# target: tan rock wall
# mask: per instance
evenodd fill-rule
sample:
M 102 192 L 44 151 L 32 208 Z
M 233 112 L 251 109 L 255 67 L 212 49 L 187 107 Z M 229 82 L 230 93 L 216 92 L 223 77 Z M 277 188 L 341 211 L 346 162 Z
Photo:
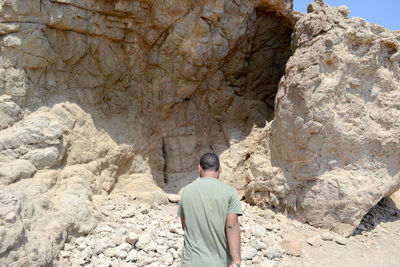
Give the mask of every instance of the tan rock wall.
M 196 168 L 201 153 L 213 151 L 220 155 L 223 169 L 221 179 L 235 186 L 248 202 L 267 208 L 273 208 L 295 215 L 300 220 L 318 226 L 349 232 L 358 224 L 364 214 L 383 197 L 392 194 L 399 186 L 399 55 L 399 34 L 357 18 L 349 19 L 346 7 L 331 8 L 318 1 L 310 6 L 308 15 L 293 14 L 291 1 L 263 0 L 210 0 L 206 1 L 150 0 L 79 1 L 75 0 L 9 0 L 0 2 L 0 158 L 0 183 L 4 189 L 0 193 L 0 263 L 22 265 L 32 261 L 40 265 L 50 264 L 68 237 L 83 235 L 92 231 L 101 215 L 95 204 L 114 190 L 123 190 L 146 202 L 176 201 L 176 196 L 163 193 L 175 193 L 198 176 Z
M 0 98 L 0 182 L 10 196 L 18 201 L 22 211 L 16 213 L 24 228 L 24 236 L 16 235 L 17 240 L 4 239 L 6 250 L 0 255 L 2 263 L 22 265 L 32 261 L 42 266 L 52 262 L 68 235 L 81 235 L 92 231 L 99 214 L 93 203 L 113 190 L 125 190 L 146 201 L 164 202 L 174 198 L 163 193 L 156 185 L 163 186 L 166 192 L 175 192 L 197 177 L 196 167 L 201 153 L 213 150 L 221 155 L 224 173 L 222 178 L 242 190 L 246 182 L 243 176 L 238 175 L 246 168 L 246 161 L 256 148 L 264 126 L 273 118 L 274 98 L 279 80 L 284 73 L 284 64 L 291 55 L 290 38 L 295 20 L 291 8 L 291 1 L 180 1 L 174 0 L 134 1 L 16 0 L 8 0 L 0 2 L 0 95 L 5 95 Z M 5 236 L 0 228 L 0 241 Z M 41 253 L 31 253 L 39 247 Z M 19 230 L 17 223 L 12 229 Z

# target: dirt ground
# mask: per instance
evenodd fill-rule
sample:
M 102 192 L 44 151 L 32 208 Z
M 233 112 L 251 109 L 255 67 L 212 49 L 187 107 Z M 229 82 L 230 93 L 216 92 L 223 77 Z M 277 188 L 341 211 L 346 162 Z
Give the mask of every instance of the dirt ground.
M 276 266 L 302 266 L 306 267 L 311 266 L 348 267 L 363 267 L 370 266 L 379 267 L 400 266 L 400 212 L 389 199 L 385 199 L 372 209 L 364 218 L 355 234 L 347 238 L 347 245 L 341 245 L 332 241 L 322 241 L 322 246 L 314 247 L 303 241 L 303 254 L 299 257 L 284 255 L 280 260 L 276 262 Z M 312 227 L 305 227 L 303 224 L 304 230 L 285 234 L 297 236 L 300 239 L 305 240 L 310 237 L 323 231 Z
M 385 267 L 400 266 L 400 211 L 389 197 L 381 201 L 365 215 L 359 226 L 351 236 L 346 238 L 340 236 L 325 229 L 319 229 L 286 217 L 282 214 L 267 210 L 262 210 L 242 202 L 244 213 L 240 220 L 242 227 L 242 267 L 289 267 L 293 266 L 310 267 L 321 266 L 326 267 Z M 104 217 L 93 233 L 85 237 L 71 238 L 60 254 L 55 266 L 110 266 L 114 267 L 158 266 L 180 266 L 180 255 L 183 244 L 183 230 L 180 234 L 180 222 L 177 216 L 177 204 L 171 204 L 159 206 L 140 203 L 125 195 L 116 194 L 110 196 L 108 200 L 104 202 L 100 208 Z M 278 256 L 271 257 L 267 251 L 279 245 L 281 241 L 288 238 L 295 239 L 302 244 L 301 256 L 291 256 L 284 253 L 282 249 L 278 249 Z M 134 247 L 124 242 L 131 233 L 136 231 L 139 240 Z M 263 242 L 265 248 L 255 250 L 255 254 L 249 255 L 249 247 L 257 247 L 256 239 Z M 311 246 L 309 237 L 319 237 L 318 242 Z M 265 233 L 260 236 L 260 228 L 263 224 Z M 146 235 L 150 238 L 146 244 Z M 122 247 L 129 247 L 125 252 Z

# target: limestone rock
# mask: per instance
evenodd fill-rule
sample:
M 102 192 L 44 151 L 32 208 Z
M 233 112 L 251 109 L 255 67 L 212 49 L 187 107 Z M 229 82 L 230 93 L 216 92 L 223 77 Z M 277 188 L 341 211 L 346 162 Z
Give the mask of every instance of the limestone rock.
M 130 245 L 135 246 L 136 242 L 138 241 L 139 237 L 136 233 L 132 232 L 126 237 L 125 241 L 130 244 Z
M 327 241 L 332 241 L 333 239 L 333 234 L 328 232 L 326 232 L 322 234 L 322 240 Z
M 322 241 L 323 239 L 320 235 L 316 235 L 311 237 L 310 237 L 306 240 L 308 244 L 312 245 L 310 246 L 318 247 L 322 245 Z
M 253 259 L 258 253 L 257 249 L 256 249 L 251 246 L 247 246 L 243 248 L 241 254 L 241 258 L 244 260 Z
M 149 204 L 153 203 L 164 204 L 168 203 L 168 196 L 154 181 L 154 180 L 149 177 L 140 178 L 134 179 L 128 184 L 123 186 L 123 189 L 128 193 L 133 195 L 141 201 Z
M 7 128 L 11 126 L 16 122 L 22 118 L 22 111 L 20 106 L 19 106 L 14 102 L 12 100 L 11 96 L 7 95 L 4 95 L 0 96 L 0 130 Z
M 289 255 L 296 256 L 301 256 L 302 252 L 302 241 L 298 239 L 284 239 L 281 244 L 281 246 L 285 253 Z
M 398 33 L 389 31 L 378 25 L 369 23 L 360 18 L 347 18 L 347 12 L 340 8 L 329 7 L 321 1 L 317 1 L 310 6 L 310 13 L 300 19 L 295 26 L 292 44 L 294 51 L 286 66 L 286 72 L 280 83 L 275 104 L 275 117 L 271 125 L 271 135 L 267 137 L 271 145 L 271 153 L 263 156 L 261 153 L 250 168 L 250 182 L 246 190 L 246 198 L 252 203 L 267 207 L 277 207 L 295 215 L 300 220 L 318 226 L 333 229 L 347 235 L 357 226 L 364 215 L 383 197 L 388 196 L 398 189 L 400 185 L 399 173 L 400 147 L 399 143 L 400 129 L 397 119 L 400 115 L 398 107 L 392 103 L 400 101 L 398 67 L 399 57 L 399 42 Z
M 283 254 L 283 251 L 281 247 L 275 244 L 275 245 L 269 247 L 265 250 L 264 254 L 268 259 L 272 260 L 277 258 L 281 258 Z
M 399 208 L 400 210 L 400 191 L 398 191 L 394 192 L 391 196 L 391 198 L 398 210 Z
M 346 237 L 345 239 L 344 237 L 337 235 L 336 234 L 333 238 L 333 241 L 341 245 L 344 245 L 344 247 L 347 243 Z
M 0 220 L 1 224 L 0 231 L 0 258 L 3 258 L 4 254 L 12 249 L 12 248 L 20 246 L 23 241 L 24 235 L 24 228 L 23 224 L 21 220 L 21 203 L 11 194 L 2 188 L 0 191 Z
M 172 255 L 168 252 L 167 252 L 163 254 L 162 255 L 159 259 L 159 262 L 164 265 L 168 266 L 172 264 L 173 263 L 173 259 Z
M 33 164 L 30 161 L 21 159 L 16 159 L 16 160 L 0 162 L 0 183 L 5 184 L 9 184 L 24 178 L 29 178 L 33 176 L 37 170 Z
M 198 177 L 197 166 L 201 153 L 212 151 L 220 155 L 223 171 L 220 178 L 238 189 L 240 195 L 253 204 L 285 210 L 314 225 L 347 230 L 357 224 L 366 211 L 383 196 L 389 195 L 398 188 L 398 107 L 398 38 L 396 34 L 358 18 L 347 19 L 348 9 L 324 6 L 321 1 L 310 6 L 310 15 L 294 14 L 291 1 L 262 0 L 222 1 L 171 1 L 8 0 L 0 2 L 0 184 L 11 198 L 13 213 L 4 214 L 6 229 L 0 228 L 1 247 L 13 251 L 5 256 L 4 262 L 22 266 L 34 261 L 38 265 L 51 265 L 69 237 L 91 234 L 99 220 L 114 216 L 114 206 L 100 208 L 100 202 L 118 191 L 144 202 L 162 205 L 178 201 L 177 192 Z M 123 244 L 126 232 L 103 230 L 99 229 L 98 235 L 112 234 L 113 243 L 104 246 L 85 244 L 64 254 L 70 265 L 87 264 L 90 257 L 95 265 L 117 265 L 119 259 L 129 259 L 139 266 L 157 265 L 159 243 L 152 237 L 132 243 L 139 247 L 137 252 L 123 250 L 116 253 L 115 246 Z M 158 210 L 146 206 L 124 212 L 124 220 L 140 220 L 136 234 L 159 227 L 148 215 Z M 178 258 L 182 231 L 169 229 L 171 219 L 161 234 L 174 239 L 162 260 L 165 265 Z M 257 232 L 259 238 L 267 238 L 266 227 L 246 225 L 260 230 L 244 233 L 250 237 Z M 260 251 L 250 263 L 256 264 L 262 256 Z M 262 244 L 253 242 L 254 247 L 264 249 Z M 111 229 L 121 221 L 108 223 Z

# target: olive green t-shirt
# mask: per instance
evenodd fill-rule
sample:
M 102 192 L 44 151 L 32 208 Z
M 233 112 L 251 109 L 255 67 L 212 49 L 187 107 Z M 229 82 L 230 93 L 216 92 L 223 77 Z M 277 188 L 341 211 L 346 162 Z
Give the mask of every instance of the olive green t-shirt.
M 184 245 L 182 253 L 182 267 L 189 267 L 205 266 L 210 267 L 223 267 L 228 266 L 232 262 L 225 231 L 226 218 L 228 213 L 232 213 L 242 215 L 242 211 L 240 201 L 237 192 L 233 187 L 226 184 L 215 178 L 209 178 L 203 177 L 189 185 L 183 191 L 180 202 L 177 216 L 184 217 L 185 221 Z

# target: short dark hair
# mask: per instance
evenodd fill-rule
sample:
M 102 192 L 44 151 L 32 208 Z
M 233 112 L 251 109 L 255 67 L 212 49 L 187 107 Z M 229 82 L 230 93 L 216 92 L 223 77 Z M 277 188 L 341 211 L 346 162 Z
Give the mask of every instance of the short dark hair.
M 219 159 L 217 155 L 213 153 L 206 153 L 201 157 L 200 162 L 200 167 L 205 171 L 209 170 L 218 171 L 220 167 L 220 164 Z

